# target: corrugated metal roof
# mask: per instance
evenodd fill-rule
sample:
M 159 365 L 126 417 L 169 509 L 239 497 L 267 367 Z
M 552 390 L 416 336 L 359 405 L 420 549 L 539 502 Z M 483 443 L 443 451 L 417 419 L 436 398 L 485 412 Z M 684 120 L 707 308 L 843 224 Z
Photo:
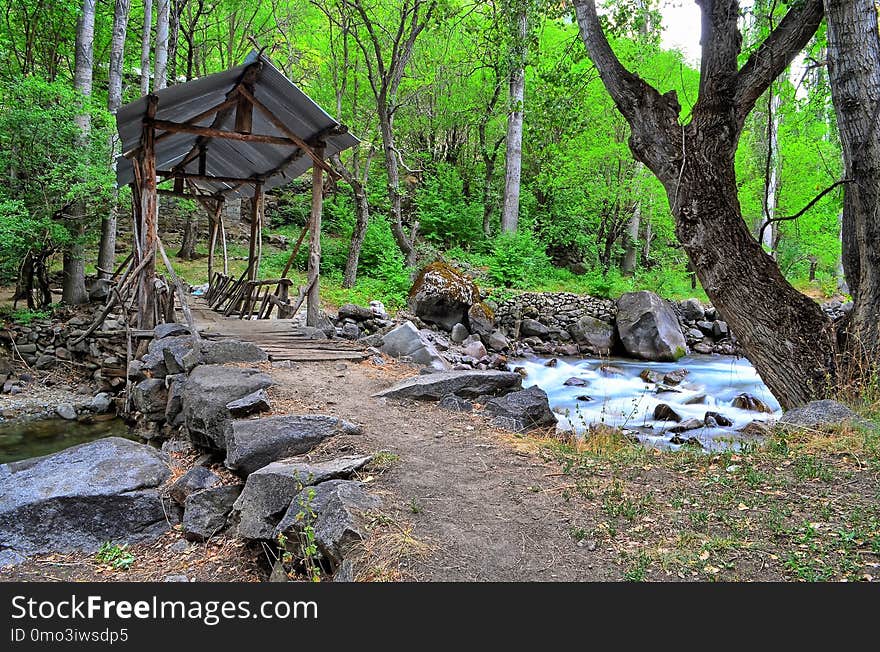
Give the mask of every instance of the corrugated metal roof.
M 262 67 L 254 85 L 254 97 L 263 104 L 290 130 L 306 142 L 339 126 L 338 122 L 306 95 L 264 57 L 260 57 Z M 182 123 L 223 102 L 240 80 L 248 66 L 258 59 L 254 51 L 241 66 L 154 92 L 158 99 L 156 119 Z M 207 144 L 206 174 L 211 176 L 245 178 L 263 175 L 276 168 L 299 149 L 293 146 L 259 143 L 213 138 Z M 140 145 L 143 121 L 149 100 L 143 97 L 120 108 L 117 114 L 117 127 L 122 143 L 122 151 L 128 153 Z M 197 134 L 175 133 L 156 143 L 156 170 L 170 170 L 189 153 L 199 138 Z M 264 181 L 264 190 L 284 185 L 312 168 L 313 160 L 305 153 Z M 235 184 L 200 180 L 194 182 L 200 191 L 209 194 L 224 192 L 227 197 L 249 197 L 253 195 L 253 184 L 245 184 L 233 190 Z M 360 143 L 359 139 L 347 133 L 325 136 L 325 159 Z M 286 137 L 259 109 L 254 108 L 251 133 Z M 117 167 L 117 183 L 121 186 L 131 183 L 134 178 L 132 161 L 120 156 Z M 233 131 L 235 115 L 233 110 L 216 128 Z M 212 126 L 216 116 L 212 115 L 194 124 L 201 126 Z M 184 167 L 185 172 L 198 173 L 198 159 Z

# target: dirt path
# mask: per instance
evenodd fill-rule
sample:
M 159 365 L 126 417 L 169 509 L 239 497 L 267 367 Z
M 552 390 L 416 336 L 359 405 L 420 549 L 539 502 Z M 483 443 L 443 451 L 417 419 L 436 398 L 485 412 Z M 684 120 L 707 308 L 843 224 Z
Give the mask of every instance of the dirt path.
M 449 412 L 432 403 L 378 399 L 372 395 L 417 370 L 403 365 L 374 366 L 368 362 L 360 364 L 342 363 L 300 363 L 289 369 L 273 369 L 272 374 L 278 385 L 272 392 L 275 411 L 329 413 L 362 425 L 365 434 L 333 445 L 369 452 L 384 452 L 380 459 L 392 459 L 389 469 L 372 480 L 373 490 L 382 494 L 385 502 L 383 510 L 394 522 L 392 530 L 407 533 L 410 545 L 399 551 L 399 578 L 440 581 L 489 580 L 495 581 L 620 579 L 620 570 L 613 562 L 614 552 L 599 550 L 591 540 L 574 541 L 570 533 L 573 523 L 583 524 L 583 514 L 565 499 L 565 481 L 556 465 L 548 465 L 517 442 L 516 436 L 490 428 L 481 416 Z M 368 554 L 362 574 L 383 576 L 382 572 L 368 567 L 372 562 Z M 380 544 L 373 547 L 374 555 L 381 558 L 387 553 Z M 395 578 L 394 568 L 384 568 L 391 578 Z

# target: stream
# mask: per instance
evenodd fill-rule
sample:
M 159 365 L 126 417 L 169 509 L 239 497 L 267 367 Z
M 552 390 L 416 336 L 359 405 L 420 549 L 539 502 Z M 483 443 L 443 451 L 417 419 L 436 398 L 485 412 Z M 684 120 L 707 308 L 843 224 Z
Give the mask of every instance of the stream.
M 725 356 L 694 356 L 685 357 L 674 363 L 658 363 L 619 358 L 601 359 L 573 359 L 559 358 L 555 366 L 546 366 L 548 358 L 533 358 L 515 361 L 515 366 L 523 366 L 528 373 L 523 382 L 524 388 L 537 385 L 548 394 L 550 405 L 559 419 L 559 428 L 583 433 L 589 425 L 600 423 L 632 430 L 644 444 L 676 449 L 678 445 L 668 442 L 673 434 L 667 431 L 677 423 L 654 420 L 654 408 L 661 403 L 668 405 L 684 419 L 702 419 L 707 411 L 716 411 L 734 422 L 731 427 L 705 427 L 680 433 L 681 438 L 696 437 L 706 450 L 737 448 L 744 437 L 736 431 L 752 421 L 778 418 L 782 413 L 779 405 L 748 360 Z M 668 388 L 644 381 L 639 376 L 644 369 L 665 373 L 681 369 L 689 370 L 681 385 Z M 747 393 L 762 400 L 774 411 L 774 415 L 732 407 L 731 402 L 740 393 Z M 580 379 L 586 384 L 573 386 L 564 384 L 572 378 Z
M 50 454 L 83 443 L 110 436 L 115 436 L 138 440 L 121 418 L 113 417 L 108 419 L 75 421 L 70 421 L 58 418 L 38 419 L 21 419 L 0 423 L 0 464 Z

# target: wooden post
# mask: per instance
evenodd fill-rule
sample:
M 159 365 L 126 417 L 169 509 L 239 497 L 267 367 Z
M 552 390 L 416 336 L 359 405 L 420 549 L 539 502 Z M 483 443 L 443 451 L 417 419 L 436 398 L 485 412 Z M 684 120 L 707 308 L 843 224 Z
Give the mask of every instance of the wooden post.
M 321 229 L 323 193 L 323 168 L 314 164 L 312 178 L 312 200 L 310 220 L 308 270 L 307 319 L 307 325 L 313 327 L 317 326 L 320 313 L 320 295 L 319 284 L 321 249 L 320 237 Z M 324 147 L 315 147 L 315 154 L 323 161 Z
M 219 227 L 220 218 L 223 206 L 222 200 L 217 200 L 215 210 L 211 222 L 210 244 L 210 248 L 208 264 L 208 276 L 209 292 L 211 289 L 210 285 L 213 281 L 213 277 L 214 259 Z
M 140 210 L 141 225 L 140 234 L 142 256 L 148 261 L 140 273 L 140 297 L 138 313 L 138 328 L 142 330 L 153 329 L 156 321 L 155 262 L 158 234 L 158 202 L 155 149 L 155 130 L 152 123 L 156 113 L 159 98 L 154 95 L 149 95 L 146 114 L 143 126 L 142 143 L 140 158 L 141 167 Z
M 254 187 L 254 193 L 252 201 L 251 224 L 248 263 L 249 267 L 248 274 L 248 280 L 256 280 L 258 274 L 257 259 L 257 239 L 259 236 L 259 229 L 260 213 L 263 196 L 263 188 L 262 183 L 256 183 Z
M 228 258 L 226 234 L 222 211 L 221 209 L 219 221 L 223 258 L 223 272 L 227 277 L 229 273 L 228 262 Z

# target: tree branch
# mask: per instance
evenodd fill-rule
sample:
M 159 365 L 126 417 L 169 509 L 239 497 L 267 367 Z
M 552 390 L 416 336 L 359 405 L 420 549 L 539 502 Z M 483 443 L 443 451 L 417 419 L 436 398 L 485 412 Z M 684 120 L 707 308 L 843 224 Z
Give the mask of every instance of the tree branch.
M 751 56 L 736 76 L 736 115 L 739 126 L 743 125 L 748 114 L 753 108 L 758 99 L 769 87 L 772 82 L 783 73 L 797 55 L 808 44 L 821 22 L 824 13 L 822 0 L 806 0 L 790 9 L 779 24 Z
M 843 179 L 836 182 L 824 190 L 812 199 L 807 205 L 794 215 L 770 219 L 763 224 L 758 235 L 758 242 L 763 242 L 764 230 L 772 224 L 778 222 L 795 220 L 799 218 L 803 215 L 819 202 L 824 197 L 838 187 L 845 184 L 851 183 L 853 179 Z

